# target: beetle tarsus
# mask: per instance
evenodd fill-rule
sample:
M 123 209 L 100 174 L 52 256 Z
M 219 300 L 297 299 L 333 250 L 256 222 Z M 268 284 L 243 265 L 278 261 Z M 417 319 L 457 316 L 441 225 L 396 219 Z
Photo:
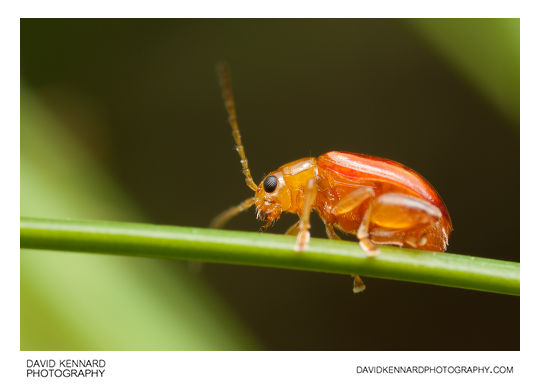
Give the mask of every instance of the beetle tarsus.
M 310 237 L 310 233 L 308 229 L 304 231 L 300 231 L 298 234 L 296 243 L 294 247 L 294 250 L 298 252 L 302 252 L 306 250 L 309 242 Z
M 353 293 L 359 293 L 365 291 L 366 287 L 366 286 L 359 275 L 354 274 L 352 275 L 353 279 Z
M 379 249 L 367 238 L 363 238 L 359 240 L 359 243 L 361 247 L 367 255 L 369 257 L 374 257 L 378 255 L 379 253 Z

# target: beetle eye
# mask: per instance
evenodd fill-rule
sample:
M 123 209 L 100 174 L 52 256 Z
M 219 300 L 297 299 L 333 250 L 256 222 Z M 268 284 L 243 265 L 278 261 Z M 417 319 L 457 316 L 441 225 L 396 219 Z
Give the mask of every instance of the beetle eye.
M 271 193 L 272 192 L 276 189 L 278 182 L 278 180 L 276 176 L 268 176 L 264 181 L 263 185 L 264 189 L 267 193 Z

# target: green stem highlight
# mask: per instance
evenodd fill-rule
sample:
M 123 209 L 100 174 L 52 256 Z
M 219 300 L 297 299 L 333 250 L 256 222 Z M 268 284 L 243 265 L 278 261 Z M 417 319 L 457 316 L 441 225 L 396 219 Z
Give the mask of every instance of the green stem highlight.
M 367 257 L 356 242 L 321 239 L 311 239 L 307 252 L 298 253 L 293 250 L 295 238 L 290 236 L 234 231 L 120 222 L 83 221 L 29 218 L 21 217 L 20 248 L 40 249 L 161 258 L 291 269 L 343 274 L 359 274 L 363 276 L 423 283 L 519 296 L 520 288 L 520 263 L 446 253 L 416 250 L 381 245 L 379 256 Z

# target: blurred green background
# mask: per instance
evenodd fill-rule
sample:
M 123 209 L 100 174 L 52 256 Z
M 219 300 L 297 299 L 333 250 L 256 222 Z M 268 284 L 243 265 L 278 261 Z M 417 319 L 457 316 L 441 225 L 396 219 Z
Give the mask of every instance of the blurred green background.
M 373 154 L 402 162 L 424 175 L 444 198 L 455 225 L 448 251 L 519 262 L 519 19 L 284 20 L 88 20 L 21 19 L 21 215 L 40 217 L 119 220 L 203 227 L 220 211 L 251 195 L 244 184 L 213 67 L 222 58 L 230 63 L 241 129 L 255 182 L 285 162 L 334 150 Z M 206 264 L 199 273 L 179 261 L 21 250 L 21 350 L 198 350 L 202 349 L 343 350 L 519 350 L 519 298 L 465 290 L 366 278 L 367 292 L 353 296 L 350 277 L 287 270 Z M 251 210 L 231 222 L 229 228 L 256 231 L 260 225 Z M 295 219 L 285 215 L 271 232 L 283 232 Z M 315 218 L 313 236 L 324 237 L 323 225 Z

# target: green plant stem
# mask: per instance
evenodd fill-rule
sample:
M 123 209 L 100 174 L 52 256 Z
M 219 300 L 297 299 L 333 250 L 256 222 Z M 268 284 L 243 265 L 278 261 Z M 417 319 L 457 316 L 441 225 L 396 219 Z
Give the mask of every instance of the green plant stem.
M 308 250 L 300 254 L 293 250 L 295 237 L 260 233 L 118 222 L 82 221 L 27 218 L 22 217 L 20 247 L 25 248 L 178 259 L 183 260 L 293 269 L 343 274 L 358 274 L 365 276 L 439 285 L 513 295 L 519 295 L 520 286 L 519 263 L 453 254 L 407 249 L 381 245 L 379 256 L 367 257 L 356 242 L 319 239 L 311 239 Z

